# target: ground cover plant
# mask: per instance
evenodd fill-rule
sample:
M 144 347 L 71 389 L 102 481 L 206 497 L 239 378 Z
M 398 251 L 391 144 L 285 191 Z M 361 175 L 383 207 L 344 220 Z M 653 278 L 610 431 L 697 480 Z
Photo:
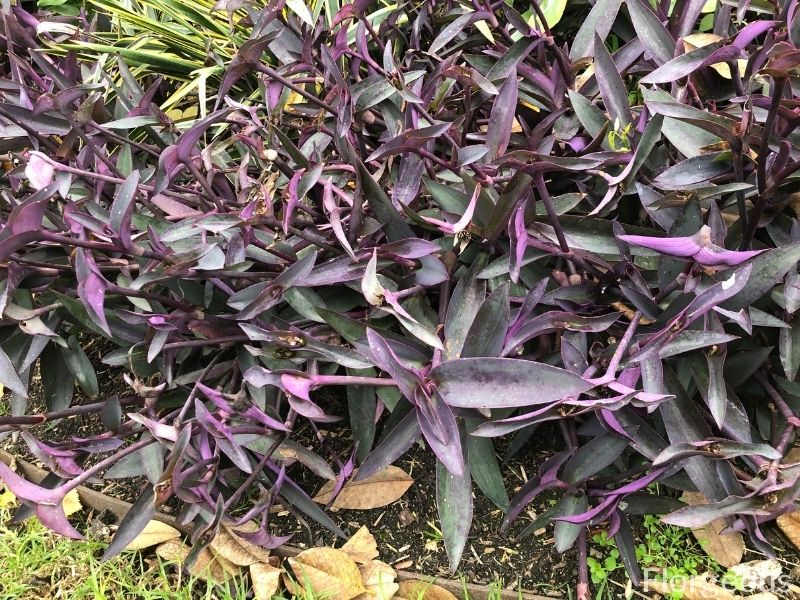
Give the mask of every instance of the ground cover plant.
M 474 487 L 502 508 L 509 525 L 544 491 L 558 493 L 558 502 L 542 518 L 555 524 L 556 549 L 578 553 L 578 598 L 588 595 L 587 528 L 605 527 L 634 586 L 641 582 L 629 517 L 661 513 L 666 524 L 695 527 L 723 517 L 760 552 L 771 553 L 764 527 L 794 508 L 800 492 L 800 465 L 790 458 L 800 409 L 800 316 L 797 96 L 800 26 L 797 3 L 602 0 L 582 10 L 579 29 L 568 43 L 550 25 L 559 13 L 543 3 L 472 2 L 334 3 L 317 13 L 296 2 L 217 2 L 245 40 L 234 52 L 217 84 L 198 96 L 200 118 L 178 122 L 161 108 L 177 85 L 117 61 L 69 52 L 94 35 L 85 19 L 9 7 L 3 10 L 2 150 L 7 156 L 3 193 L 0 380 L 10 393 L 12 414 L 0 419 L 0 431 L 19 434 L 53 475 L 42 485 L 30 484 L 0 464 L 0 478 L 47 527 L 80 538 L 60 508 L 68 491 L 96 479 L 145 476 L 148 481 L 105 555 L 118 553 L 173 495 L 183 503 L 180 521 L 192 524 L 195 556 L 230 521 L 260 520 L 261 529 L 246 538 L 267 549 L 286 541 L 268 523 L 274 502 L 345 535 L 292 477 L 302 467 L 331 482 L 331 503 L 348 480 L 374 477 L 422 439 L 437 458 L 438 525 L 455 571 L 470 529 Z M 565 443 L 510 500 L 493 446 L 498 437 L 518 449 L 547 421 L 558 425 Z M 113 347 L 103 362 L 125 370 L 131 393 L 72 405 L 74 387 L 98 397 L 97 376 L 82 347 L 99 335 Z M 98 413 L 104 429 L 81 439 L 40 439 L 36 427 L 70 415 Z M 39 370 L 46 407 L 40 414 L 27 410 L 31 377 Z M 708 503 L 684 506 L 673 493 L 649 493 L 656 481 L 660 489 L 699 491 Z M 352 446 L 343 451 L 327 434 L 341 420 L 352 433 Z M 316 432 L 312 450 L 292 437 L 301 421 Z M 326 399 L 333 389 L 346 398 L 347 411 L 332 411 Z M 257 85 L 253 93 L 238 85 L 244 77 Z

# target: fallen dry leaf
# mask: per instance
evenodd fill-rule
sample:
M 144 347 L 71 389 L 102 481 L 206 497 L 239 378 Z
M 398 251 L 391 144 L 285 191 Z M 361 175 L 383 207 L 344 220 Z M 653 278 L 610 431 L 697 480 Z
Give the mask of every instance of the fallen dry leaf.
M 297 596 L 302 595 L 305 588 L 309 588 L 315 596 L 323 595 L 328 600 L 349 600 L 363 594 L 366 590 L 363 584 L 361 574 L 353 558 L 341 550 L 325 547 L 304 550 L 295 557 L 286 559 L 293 570 L 294 578 L 284 576 L 284 581 L 288 590 Z
M 359 564 L 365 564 L 377 558 L 379 554 L 377 547 L 377 543 L 373 535 L 369 531 L 366 526 L 361 526 L 356 533 L 339 549 L 352 557 L 355 562 Z
M 205 581 L 223 582 L 230 578 L 231 574 L 224 568 L 213 554 L 205 547 L 199 554 L 194 564 L 189 570 L 190 574 Z M 185 561 L 191 549 L 179 539 L 173 539 L 160 544 L 156 549 L 156 554 L 164 560 L 181 564 Z
M 216 554 L 211 550 L 211 554 L 213 558 L 226 573 L 234 576 L 241 575 L 242 571 L 240 566 L 229 560 L 223 556 Z
M 680 579 L 675 581 L 647 580 L 644 583 L 644 591 L 653 591 L 663 596 L 668 597 L 676 592 L 681 593 L 684 600 L 735 600 L 736 597 L 734 593 L 708 581 L 702 575 L 691 579 Z
M 254 563 L 249 566 L 251 580 L 254 596 L 254 600 L 269 600 L 276 595 L 280 585 L 280 580 L 283 570 L 268 564 L 258 563 Z
M 698 48 L 706 46 L 717 42 L 723 39 L 721 36 L 711 33 L 695 33 L 683 37 L 684 48 L 685 52 L 689 52 Z M 731 79 L 731 73 L 730 66 L 724 62 L 711 64 L 711 67 L 725 79 Z M 738 58 L 737 63 L 740 76 L 744 76 L 746 70 L 747 60 Z
M 179 538 L 181 534 L 178 530 L 162 522 L 155 520 L 151 520 L 145 527 L 139 535 L 126 546 L 126 550 L 138 550 L 147 548 L 174 539 Z
M 72 490 L 68 492 L 64 498 L 62 506 L 67 517 L 78 512 L 83 508 L 79 498 L 77 490 Z
M 717 519 L 706 525 L 692 530 L 693 534 L 705 552 L 723 567 L 731 567 L 741 562 L 745 548 L 743 536 L 738 532 L 730 533 L 723 535 L 719 534 L 728 526 L 724 519 Z M 687 504 L 693 506 L 708 503 L 702 494 L 695 492 L 684 492 L 681 499 Z
M 404 600 L 458 600 L 452 593 L 441 587 L 432 583 L 416 580 L 407 580 L 399 583 L 399 589 L 395 594 L 396 598 L 400 598 Z
M 776 595 L 770 592 L 762 592 L 757 594 L 746 596 L 744 600 L 780 600 Z
M 783 570 L 780 564 L 777 560 L 755 560 L 733 566 L 729 570 L 737 576 L 745 590 L 754 590 L 765 589 L 769 583 L 775 581 L 781 577 Z
M 267 562 L 269 559 L 269 552 L 236 535 L 227 526 L 223 525 L 215 538 L 210 544 L 210 548 L 215 555 L 223 557 L 235 565 L 240 566 L 249 566 L 258 562 Z
M 784 514 L 777 518 L 777 522 L 778 526 L 784 534 L 799 551 L 800 549 L 800 511 L 795 511 L 795 512 Z
M 374 560 L 358 568 L 359 569 L 366 592 L 358 596 L 356 600 L 390 600 L 399 589 L 399 585 L 395 582 L 396 576 L 396 572 L 389 565 L 378 560 Z
M 391 466 L 361 481 L 350 480 L 344 486 L 331 507 L 343 509 L 366 510 L 386 506 L 401 498 L 414 481 L 403 469 L 395 466 Z M 327 504 L 335 485 L 333 480 L 325 483 L 313 499 L 320 504 Z

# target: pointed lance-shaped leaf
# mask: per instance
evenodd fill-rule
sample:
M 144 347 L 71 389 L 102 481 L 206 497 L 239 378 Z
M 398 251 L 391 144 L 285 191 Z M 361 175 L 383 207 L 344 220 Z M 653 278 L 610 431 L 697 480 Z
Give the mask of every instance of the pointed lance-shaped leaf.
M 599 36 L 603 41 L 607 38 L 615 21 L 623 0 L 598 0 L 594 5 L 580 27 L 573 41 L 570 51 L 569 58 L 574 62 L 583 57 L 593 56 L 594 42 L 595 36 Z
M 472 522 L 473 512 L 473 505 L 470 472 L 466 469 L 459 475 L 450 472 L 441 462 L 437 460 L 436 475 L 436 503 L 448 558 L 451 572 L 455 572 L 460 562 Z
M 450 406 L 466 408 L 507 408 L 549 403 L 568 396 L 575 396 L 590 389 L 594 386 L 573 373 L 547 364 L 503 358 L 466 358 L 448 361 L 437 366 L 430 372 L 429 377 L 436 385 L 445 402 Z
M 633 235 L 622 235 L 618 237 L 627 243 L 648 248 L 667 255 L 684 258 L 692 258 L 700 264 L 707 266 L 736 266 L 766 251 L 765 250 L 745 251 L 737 251 L 727 250 L 713 243 L 711 236 L 711 230 L 707 225 L 703 225 L 697 233 L 691 236 L 672 238 L 663 238 Z
M 674 57 L 676 41 L 653 11 L 649 3 L 642 0 L 625 0 L 634 27 L 646 50 L 655 60 L 658 66 L 668 62 Z
M 607 111 L 611 117 L 612 122 L 617 123 L 618 130 L 623 130 L 633 122 L 627 91 L 622 78 L 613 60 L 600 37 L 595 35 L 594 44 L 596 77 Z
M 112 230 L 117 233 L 124 248 L 130 251 L 131 247 L 131 222 L 133 210 L 135 206 L 135 199 L 140 178 L 140 172 L 134 169 L 119 188 L 116 194 L 111 207 L 109 224 Z
M 104 306 L 107 282 L 100 272 L 90 250 L 83 248 L 75 248 L 75 271 L 78 282 L 77 290 L 79 298 L 86 309 L 90 317 L 101 330 L 111 337 L 111 332 L 106 318 Z
M 517 109 L 518 91 L 517 73 L 514 69 L 507 77 L 500 89 L 492 107 L 489 119 L 486 140 L 488 151 L 486 157 L 490 161 L 504 154 L 509 143 Z

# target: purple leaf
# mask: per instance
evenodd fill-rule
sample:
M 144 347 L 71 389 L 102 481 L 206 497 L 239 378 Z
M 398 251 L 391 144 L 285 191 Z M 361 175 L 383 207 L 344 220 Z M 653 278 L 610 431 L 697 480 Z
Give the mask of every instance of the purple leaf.
M 465 408 L 505 408 L 545 404 L 570 396 L 575 396 L 592 388 L 591 384 L 566 370 L 541 363 L 500 358 L 466 358 L 448 361 L 432 369 L 430 375 L 445 402 L 450 406 Z M 501 388 L 504 394 L 496 393 Z
M 121 552 L 140 534 L 155 515 L 155 503 L 156 495 L 152 485 L 147 485 L 122 519 L 112 540 L 103 555 L 102 561 L 109 560 Z
M 622 130 L 633 121 L 628 100 L 627 90 L 618 69 L 607 50 L 602 39 L 596 35 L 594 41 L 594 51 L 597 80 L 607 111 L 611 117 L 611 122 L 616 123 L 615 128 Z
M 367 331 L 367 338 L 377 366 L 389 374 L 407 399 L 413 401 L 416 395 L 416 389 L 423 384 L 421 378 L 411 370 L 402 365 L 397 356 L 387 342 L 375 331 L 370 328 Z
M 653 11 L 649 3 L 641 0 L 628 0 L 626 4 L 634 27 L 646 50 L 659 66 L 673 59 L 675 49 L 675 40 Z
M 83 248 L 76 248 L 75 253 L 75 270 L 78 281 L 78 296 L 92 319 L 99 328 L 111 337 L 111 332 L 105 314 L 105 297 L 107 282 L 100 272 L 90 251 Z
M 0 231 L 0 259 L 6 259 L 12 254 L 29 243 L 42 238 L 42 221 L 50 198 L 55 194 L 58 184 L 52 183 L 34 194 L 16 206 L 11 212 L 5 224 Z
M 714 503 L 685 507 L 662 517 L 661 521 L 667 524 L 693 528 L 699 528 L 715 520 L 738 514 L 744 514 L 758 516 L 765 516 L 770 513 L 762 508 L 757 498 L 743 498 L 731 496 L 723 500 Z
M 54 178 L 55 170 L 53 163 L 40 152 L 31 152 L 25 170 L 25 174 L 29 181 L 31 187 L 35 190 L 40 190 L 51 184 Z
M 504 154 L 509 143 L 512 129 L 517 109 L 518 91 L 517 72 L 513 70 L 507 76 L 496 97 L 490 114 L 486 139 L 486 145 L 488 149 L 486 156 L 487 160 L 491 161 Z
M 700 47 L 687 53 L 681 55 L 667 62 L 640 80 L 641 84 L 653 84 L 670 83 L 689 75 L 704 65 L 709 57 L 717 50 L 722 47 L 723 42 L 716 42 L 706 46 Z
M 467 541 L 467 537 L 472 524 L 473 510 L 472 489 L 469 471 L 465 468 L 461 474 L 453 473 L 442 463 L 437 460 L 436 477 L 436 504 L 451 572 L 455 572 L 457 568 Z M 457 440 L 456 444 L 461 446 Z
M 528 234 L 525 223 L 525 213 L 528 203 L 524 200 L 517 205 L 512 214 L 509 225 L 509 239 L 511 246 L 511 250 L 509 262 L 509 274 L 510 278 L 513 283 L 518 283 L 520 271 L 524 254 L 527 247 L 528 239 Z
M 439 460 L 447 469 L 450 473 L 456 476 L 462 476 L 465 471 L 465 465 L 460 434 L 458 426 L 450 408 L 444 403 L 437 392 L 428 397 L 418 393 L 416 405 L 420 429 L 429 445 Z
M 132 171 L 118 190 L 111 207 L 109 224 L 112 230 L 118 234 L 124 248 L 131 250 L 131 220 L 133 211 L 135 206 L 134 202 L 136 195 L 140 177 L 139 171 Z
M 44 488 L 27 481 L 15 473 L 0 460 L 0 478 L 9 490 L 21 501 L 33 504 L 37 516 L 44 525 L 58 534 L 75 539 L 82 539 L 83 537 L 67 520 L 62 504 L 66 492 L 62 486 L 51 489 Z
M 711 236 L 711 229 L 704 225 L 697 233 L 692 236 L 673 238 L 661 238 L 631 235 L 622 235 L 618 237 L 631 244 L 651 249 L 663 254 L 684 258 L 692 258 L 701 265 L 710 266 L 736 266 L 765 251 L 764 250 L 748 251 L 731 251 L 720 247 L 713 243 Z

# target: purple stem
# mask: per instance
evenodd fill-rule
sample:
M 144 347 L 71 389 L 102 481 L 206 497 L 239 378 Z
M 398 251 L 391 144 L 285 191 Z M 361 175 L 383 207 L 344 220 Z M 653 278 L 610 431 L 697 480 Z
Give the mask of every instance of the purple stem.
M 104 406 L 106 402 L 98 402 L 84 405 L 73 406 L 63 410 L 33 415 L 29 415 L 18 417 L 0 417 L 0 432 L 19 430 L 20 426 L 29 425 L 36 425 L 60 419 L 84 414 L 88 414 L 100 412 Z M 138 396 L 120 399 L 120 403 L 122 406 L 142 404 L 145 400 Z
M 124 457 L 134 453 L 143 448 L 151 444 L 157 442 L 155 438 L 152 437 L 136 442 L 103 460 L 89 468 L 73 479 L 65 483 L 63 487 L 65 494 L 71 490 L 76 488 L 88 480 L 97 473 L 109 467 Z

